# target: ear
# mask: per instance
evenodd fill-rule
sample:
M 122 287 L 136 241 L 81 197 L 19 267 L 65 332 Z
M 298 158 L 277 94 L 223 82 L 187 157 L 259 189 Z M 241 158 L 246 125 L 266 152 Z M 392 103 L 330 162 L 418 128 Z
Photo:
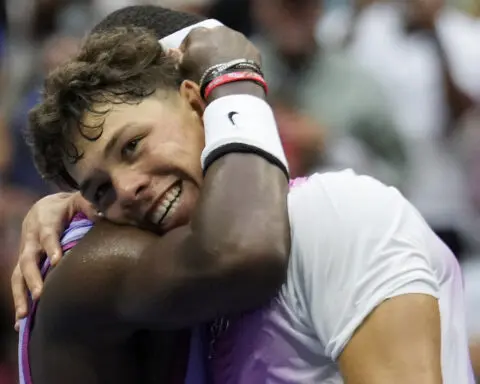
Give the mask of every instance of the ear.
M 202 97 L 201 97 L 199 85 L 194 82 L 190 80 L 184 80 L 180 86 L 179 92 L 181 97 L 185 99 L 189 104 L 192 108 L 192 109 L 196 111 L 200 118 L 203 117 L 203 114 L 206 107 L 206 104 Z

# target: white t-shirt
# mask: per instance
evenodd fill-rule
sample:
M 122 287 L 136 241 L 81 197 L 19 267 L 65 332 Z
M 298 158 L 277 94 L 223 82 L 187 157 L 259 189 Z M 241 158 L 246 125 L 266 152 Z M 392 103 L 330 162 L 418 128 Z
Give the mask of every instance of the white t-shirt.
M 415 208 L 396 190 L 366 176 L 358 176 L 350 170 L 315 175 L 296 184 L 289 193 L 289 210 L 292 239 L 292 251 L 286 282 L 277 297 L 264 309 L 245 315 L 233 322 L 225 338 L 230 341 L 219 344 L 218 371 L 229 372 L 216 377 L 215 382 L 243 384 L 262 383 L 311 383 L 338 384 L 343 383 L 336 361 L 356 330 L 373 309 L 387 299 L 404 294 L 417 293 L 431 295 L 439 299 L 441 317 L 443 382 L 447 384 L 474 383 L 469 357 L 464 310 L 462 280 L 460 268 L 453 254 L 435 235 Z
M 374 308 L 388 298 L 409 293 L 425 293 L 439 298 L 442 327 L 442 359 L 444 383 L 464 383 L 473 382 L 469 360 L 464 311 L 462 281 L 460 268 L 453 254 L 435 235 L 414 207 L 395 189 L 386 186 L 369 177 L 356 175 L 350 171 L 312 176 L 304 185 L 291 192 L 289 202 L 293 240 L 292 264 L 283 293 L 286 298 L 296 298 L 301 304 L 302 316 L 315 331 L 318 338 L 317 348 L 322 348 L 324 354 L 335 361 L 357 328 Z
M 466 309 L 467 328 L 470 340 L 480 340 L 480 258 L 477 254 L 475 257 L 463 263 L 462 267 L 464 278 Z

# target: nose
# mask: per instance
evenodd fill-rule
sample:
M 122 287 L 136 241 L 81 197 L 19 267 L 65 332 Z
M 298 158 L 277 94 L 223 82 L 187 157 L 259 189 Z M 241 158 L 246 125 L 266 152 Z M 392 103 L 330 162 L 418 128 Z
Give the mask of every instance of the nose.
M 137 172 L 133 172 L 130 170 L 122 169 L 112 176 L 112 182 L 116 195 L 117 200 L 123 208 L 130 207 L 146 198 L 149 182 L 149 178 L 145 175 L 140 174 Z

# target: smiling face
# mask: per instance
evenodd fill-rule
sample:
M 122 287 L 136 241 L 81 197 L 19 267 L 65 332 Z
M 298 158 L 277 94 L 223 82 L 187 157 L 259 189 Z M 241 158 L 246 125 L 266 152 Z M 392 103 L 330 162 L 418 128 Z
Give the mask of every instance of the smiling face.
M 156 36 L 146 28 L 122 27 L 91 34 L 83 45 L 77 57 L 50 73 L 46 80 L 41 101 L 29 114 L 28 140 L 32 148 L 36 165 L 43 177 L 53 181 L 59 186 L 77 189 L 113 222 L 137 226 L 158 233 L 162 233 L 188 222 L 198 197 L 203 178 L 200 161 L 204 140 L 202 116 L 205 106 L 200 94 L 198 85 L 181 77 L 176 59 L 163 50 Z
M 204 135 L 201 114 L 201 102 L 195 87 L 182 85 L 180 91 L 158 92 L 136 104 L 107 104 L 94 106 L 96 110 L 107 111 L 103 116 L 86 113 L 83 123 L 87 126 L 98 126 L 100 117 L 103 130 L 101 135 L 96 141 L 89 141 L 78 132 L 72 140 L 83 156 L 77 163 L 71 164 L 66 159 L 65 164 L 69 173 L 78 184 L 83 195 L 97 207 L 110 220 L 116 223 L 134 225 L 158 233 L 163 233 L 173 228 L 187 223 L 198 197 L 203 178 L 200 162 L 200 157 L 204 144 Z

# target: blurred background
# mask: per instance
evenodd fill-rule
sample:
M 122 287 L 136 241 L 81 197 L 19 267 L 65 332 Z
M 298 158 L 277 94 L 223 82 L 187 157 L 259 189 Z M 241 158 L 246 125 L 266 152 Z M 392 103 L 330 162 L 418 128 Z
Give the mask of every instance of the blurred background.
M 352 168 L 358 172 L 371 175 L 400 189 L 421 212 L 432 227 L 456 254 L 464 270 L 468 321 L 473 362 L 480 377 L 480 0 L 165 0 L 0 0 L 0 384 L 16 383 L 16 335 L 13 330 L 13 314 L 9 287 L 10 273 L 16 259 L 20 226 L 25 213 L 36 199 L 56 190 L 39 179 L 22 136 L 29 109 L 35 104 L 44 75 L 75 53 L 83 36 L 98 21 L 115 9 L 132 4 L 154 4 L 198 13 L 215 18 L 251 37 L 263 53 L 264 69 L 270 88 L 270 96 L 293 176 L 300 176 L 316 171 Z

